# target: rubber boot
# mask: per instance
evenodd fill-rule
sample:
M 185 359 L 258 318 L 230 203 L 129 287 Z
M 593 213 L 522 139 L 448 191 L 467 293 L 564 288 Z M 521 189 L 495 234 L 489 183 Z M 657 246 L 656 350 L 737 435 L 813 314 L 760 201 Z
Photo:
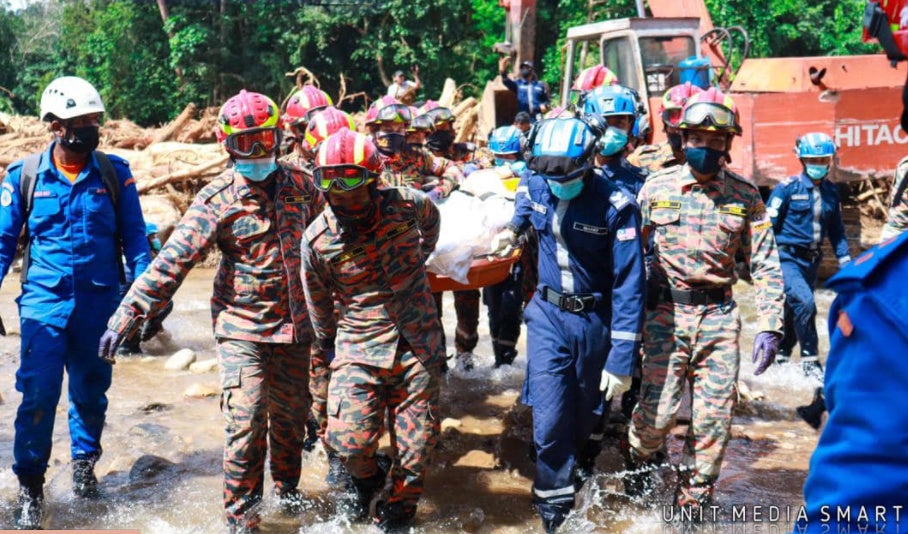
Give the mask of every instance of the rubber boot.
M 116 351 L 117 355 L 126 356 L 142 355 L 143 354 L 138 337 L 137 335 L 134 339 L 128 339 L 123 341 Z
M 37 476 L 29 477 L 23 476 L 19 477 L 20 485 L 17 500 L 15 515 L 15 528 L 19 530 L 41 530 L 44 517 L 44 494 L 43 492 L 44 476 Z
M 621 412 L 627 421 L 631 421 L 633 411 L 638 403 L 642 382 L 641 378 L 637 376 L 633 376 L 630 389 L 622 395 L 621 402 Z
M 315 445 L 319 440 L 318 432 L 319 432 L 318 424 L 316 421 L 314 416 L 310 413 L 305 426 L 306 432 L 306 437 L 303 442 L 303 450 L 310 452 L 314 449 Z
M 303 495 L 297 488 L 281 491 L 275 486 L 274 494 L 281 513 L 287 516 L 295 516 L 299 515 L 303 512 L 304 508 L 305 499 Z
M 397 502 L 387 503 L 381 500 L 376 506 L 376 516 L 375 520 L 376 524 L 383 532 L 390 533 L 404 533 L 409 531 L 415 517 L 416 511 L 416 505 L 411 503 Z
M 571 510 L 570 506 L 566 504 L 557 504 L 541 503 L 536 505 L 536 509 L 540 516 L 546 534 L 554 534 L 558 529 L 566 520 Z
M 382 464 L 385 462 L 379 461 L 377 473 L 367 478 L 349 477 L 345 492 L 338 501 L 338 510 L 341 514 L 354 521 L 362 520 L 368 515 L 370 502 L 376 494 L 383 488 L 389 469 Z
M 818 360 L 813 359 L 811 360 L 802 361 L 802 370 L 805 376 L 823 383 L 824 379 L 824 371 L 822 366 Z
M 100 491 L 98 487 L 98 481 L 94 473 L 95 459 L 78 459 L 73 461 L 72 489 L 76 497 L 83 498 L 96 498 L 100 497 Z
M 704 480 L 697 480 L 693 477 L 690 479 L 681 481 L 675 495 L 674 504 L 680 511 L 674 515 L 676 522 L 700 523 L 711 517 L 705 510 L 709 508 L 713 502 L 714 485 L 712 481 Z
M 813 400 L 810 404 L 803 406 L 799 406 L 796 410 L 799 416 L 813 428 L 818 430 L 822 422 L 822 415 L 826 410 L 824 392 L 823 386 L 815 389 Z
M 342 462 L 335 452 L 330 451 L 327 453 L 328 459 L 328 471 L 326 475 L 325 481 L 328 486 L 333 489 L 344 489 L 349 483 L 350 477 L 345 468 Z
M 626 473 L 622 476 L 626 496 L 636 499 L 646 499 L 651 496 L 655 488 L 655 472 L 665 461 L 666 457 L 664 451 L 659 451 L 647 458 L 641 458 L 638 453 L 623 439 L 619 444 L 619 448 L 622 454 Z
M 470 352 L 459 352 L 456 356 L 456 361 L 461 364 L 464 371 L 472 371 L 474 368 L 474 355 Z

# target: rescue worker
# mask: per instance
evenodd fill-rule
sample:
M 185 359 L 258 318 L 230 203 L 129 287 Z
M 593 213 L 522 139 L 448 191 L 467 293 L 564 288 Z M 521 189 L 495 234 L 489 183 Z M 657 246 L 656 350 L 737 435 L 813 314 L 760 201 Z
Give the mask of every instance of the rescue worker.
M 528 362 L 522 400 L 533 409 L 536 468 L 532 498 L 547 533 L 557 531 L 574 505 L 575 488 L 573 471 L 577 446 L 585 442 L 608 401 L 628 389 L 636 366 L 643 314 L 644 272 L 638 208 L 631 195 L 593 171 L 589 161 L 597 141 L 594 130 L 579 118 L 544 120 L 537 125 L 529 165 L 533 172 L 527 180 L 527 193 L 518 196 L 514 218 L 493 242 L 493 253 L 514 245 L 517 237 L 532 226 L 539 238 L 538 287 L 526 311 Z
M 524 143 L 525 143 L 527 135 L 532 125 L 532 121 L 529 113 L 521 111 L 516 114 L 513 125 L 519 129 L 524 136 Z
M 517 80 L 512 80 L 509 76 L 508 70 L 510 63 L 510 56 L 503 56 L 499 62 L 499 70 L 503 84 L 511 91 L 516 94 L 518 112 L 527 112 L 533 122 L 549 110 L 549 97 L 548 90 L 543 82 L 539 81 L 535 74 L 533 63 L 529 61 L 523 61 L 520 65 Z
M 439 432 L 438 406 L 440 373 L 444 359 L 440 324 L 430 292 L 424 262 L 434 248 L 439 234 L 438 208 L 422 194 L 407 188 L 379 188 L 382 159 L 377 147 L 364 135 L 343 131 L 330 136 L 319 148 L 314 176 L 317 187 L 326 193 L 329 206 L 308 228 L 303 239 L 304 284 L 317 346 L 329 354 L 332 368 L 328 402 L 327 446 L 338 453 L 351 476 L 348 491 L 338 503 L 341 512 L 355 520 L 366 518 L 372 498 L 385 486 L 385 478 L 390 475 L 391 485 L 388 497 L 377 504 L 375 521 L 383 531 L 406 530 L 414 519 L 427 468 L 427 460 Z M 396 460 L 390 471 L 375 455 L 387 423 Z M 335 295 L 345 313 L 337 317 L 334 312 Z
M 887 221 L 882 230 L 880 238 L 881 242 L 893 238 L 908 228 L 908 195 L 905 191 L 908 186 L 908 180 L 905 179 L 908 174 L 908 157 L 904 157 L 897 165 L 893 183 L 891 188 Z
M 384 186 L 397 187 L 411 187 L 423 190 L 434 202 L 449 195 L 463 179 L 462 172 L 449 160 L 436 157 L 425 149 L 414 149 L 407 146 L 406 133 L 413 118 L 409 108 L 388 97 L 384 97 L 367 112 L 366 124 L 383 158 L 382 182 Z
M 527 265 L 535 261 L 536 256 L 528 239 L 524 244 L 520 260 L 513 265 L 507 278 L 497 284 L 485 287 L 482 291 L 482 298 L 488 309 L 489 328 L 494 357 L 495 367 L 512 364 L 518 354 L 516 346 L 519 338 L 522 321 L 525 292 L 524 278 L 527 271 L 535 274 L 535 265 Z M 513 178 L 520 178 L 525 180 L 529 173 L 522 156 L 521 142 L 522 134 L 515 126 L 503 126 L 494 130 L 489 140 L 489 148 L 495 159 L 495 169 L 501 172 L 502 179 Z
M 804 489 L 807 520 L 796 523 L 792 532 L 796 534 L 817 534 L 829 532 L 899 532 L 908 522 L 905 518 L 905 497 L 908 492 L 908 458 L 905 454 L 905 444 L 908 439 L 908 414 L 899 398 L 908 383 L 908 367 L 904 364 L 908 350 L 908 302 L 905 298 L 904 274 L 908 268 L 908 236 L 903 234 L 866 252 L 827 281 L 825 286 L 839 293 L 830 309 L 828 322 L 830 342 L 825 379 L 829 416 L 812 457 Z
M 802 369 L 805 375 L 813 377 L 822 383 L 823 371 L 819 361 L 816 322 L 817 309 L 814 297 L 818 269 L 822 258 L 820 247 L 827 235 L 841 266 L 851 261 L 841 211 L 841 202 L 835 185 L 827 179 L 834 164 L 836 148 L 833 140 L 825 133 L 809 133 L 798 138 L 794 150 L 803 167 L 802 173 L 780 182 L 769 197 L 767 211 L 771 218 L 783 273 L 785 298 L 783 337 L 776 358 L 776 363 L 788 362 L 795 344 L 800 344 Z
M 601 86 L 607 86 L 620 84 L 620 81 L 615 73 L 603 65 L 598 64 L 582 70 L 577 76 L 574 81 L 570 93 L 570 101 L 572 105 L 572 109 L 583 109 L 585 104 L 585 99 L 589 92 Z
M 151 267 L 137 279 L 111 319 L 99 347 L 100 358 L 109 359 L 119 341 L 130 334 L 139 318 L 154 313 L 168 302 L 191 270 L 210 248 L 217 247 L 222 256 L 213 287 L 212 315 L 222 387 L 221 408 L 225 419 L 224 476 L 224 502 L 227 526 L 231 532 L 256 531 L 260 522 L 259 505 L 263 498 L 265 458 L 269 455 L 274 498 L 287 513 L 296 513 L 302 505 L 302 496 L 298 490 L 305 425 L 309 411 L 308 382 L 311 333 L 301 279 L 300 241 L 307 224 L 315 218 L 321 205 L 319 194 L 310 181 L 298 179 L 276 162 L 282 133 L 278 108 L 268 96 L 243 90 L 226 101 L 218 115 L 217 137 L 231 158 L 233 166 L 211 181 L 197 196 Z
M 65 369 L 68 375 L 69 413 L 73 493 L 80 498 L 100 497 L 94 466 L 102 452 L 101 439 L 107 408 L 106 393 L 111 383 L 111 366 L 95 357 L 97 344 L 104 330 L 104 324 L 116 306 L 125 268 L 134 277 L 149 265 L 149 248 L 134 180 L 126 160 L 96 151 L 99 141 L 99 122 L 105 108 L 98 92 L 88 81 L 69 75 L 55 79 L 45 88 L 40 101 L 40 117 L 54 137 L 48 149 L 11 164 L 0 188 L 0 282 L 15 260 L 20 231 L 26 232 L 26 253 L 21 276 L 22 292 L 18 299 L 21 329 L 21 350 L 15 388 L 23 395 L 15 420 L 13 471 L 19 480 L 14 526 L 21 529 L 40 529 L 44 516 L 44 482 L 52 447 L 53 430 Z
M 640 193 L 644 242 L 653 237 L 651 273 L 648 282 L 641 395 L 629 431 L 629 445 L 622 446 L 627 468 L 634 472 L 625 477 L 625 492 L 636 497 L 651 492 L 651 475 L 641 469 L 660 462 L 666 437 L 675 424 L 685 380 L 691 384 L 692 402 L 690 429 L 685 439 L 680 483 L 675 496 L 675 506 L 696 508 L 709 506 L 728 440 L 740 361 L 738 340 L 741 326 L 739 312 L 732 295 L 736 251 L 743 249 L 756 291 L 757 331 L 752 357 L 758 376 L 772 363 L 781 337 L 783 300 L 782 276 L 770 219 L 756 186 L 724 168 L 734 135 L 741 133 L 737 109 L 732 99 L 713 87 L 688 99 L 680 124 L 687 163 L 650 176 Z
M 684 151 L 678 126 L 680 122 L 684 105 L 690 97 L 701 92 L 701 88 L 690 83 L 689 82 L 671 87 L 663 96 L 659 111 L 667 140 L 656 145 L 644 145 L 637 148 L 627 159 L 633 165 L 643 169 L 651 174 L 667 168 L 683 165 L 685 161 Z
M 284 104 L 281 117 L 283 125 L 286 130 L 289 150 L 282 159 L 282 163 L 304 168 L 312 157 L 311 148 L 304 143 L 307 126 L 315 113 L 333 104 L 332 100 L 328 94 L 313 85 L 307 84 L 292 94 Z
M 596 166 L 600 169 L 606 178 L 614 182 L 636 198 L 646 179 L 646 174 L 640 169 L 627 162 L 626 157 L 630 135 L 636 121 L 636 104 L 623 87 L 619 85 L 598 87 L 590 92 L 584 100 L 584 116 L 595 116 L 604 132 L 598 140 L 594 157 Z

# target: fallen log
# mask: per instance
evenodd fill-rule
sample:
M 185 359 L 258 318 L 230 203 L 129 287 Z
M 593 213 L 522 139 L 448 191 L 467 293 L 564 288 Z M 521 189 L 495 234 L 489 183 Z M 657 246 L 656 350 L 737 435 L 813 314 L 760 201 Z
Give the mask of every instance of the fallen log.
M 196 115 L 197 109 L 195 103 L 189 103 L 179 115 L 172 121 L 158 132 L 152 139 L 151 143 L 161 142 L 173 139 L 190 121 Z
M 457 86 L 455 81 L 450 78 L 446 78 L 441 95 L 438 100 L 439 107 L 444 107 L 451 108 L 454 104 L 457 92 Z
M 477 100 L 473 97 L 469 97 L 461 102 L 452 110 L 452 114 L 456 117 L 458 117 L 466 111 L 469 110 L 477 105 Z
M 190 178 L 199 177 L 218 167 L 226 165 L 229 160 L 229 155 L 225 155 L 219 158 L 186 170 L 179 171 L 162 177 L 138 183 L 137 188 L 139 195 L 148 191 L 171 183 L 183 181 Z

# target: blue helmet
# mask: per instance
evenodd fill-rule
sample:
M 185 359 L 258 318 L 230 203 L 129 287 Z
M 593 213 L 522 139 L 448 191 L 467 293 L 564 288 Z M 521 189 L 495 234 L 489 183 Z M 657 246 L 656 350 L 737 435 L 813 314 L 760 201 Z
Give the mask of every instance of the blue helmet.
M 583 111 L 585 115 L 589 115 L 594 114 L 603 117 L 618 115 L 630 115 L 636 118 L 638 110 L 638 106 L 633 94 L 632 90 L 620 85 L 599 86 L 589 93 L 584 100 L 584 107 Z
M 511 124 L 510 126 L 503 126 L 495 129 L 492 133 L 489 140 L 489 149 L 492 153 L 497 155 L 514 154 L 519 154 L 521 151 L 521 144 L 522 132 Z
M 817 158 L 834 156 L 836 152 L 836 145 L 830 136 L 824 133 L 819 133 L 816 132 L 803 135 L 796 141 L 795 152 L 799 159 L 804 158 Z
M 588 168 L 590 157 L 597 141 L 597 133 L 584 121 L 578 118 L 557 118 L 540 120 L 533 129 L 530 142 L 531 148 L 531 155 L 530 168 L 535 171 L 546 175 L 559 176 L 567 178 Z

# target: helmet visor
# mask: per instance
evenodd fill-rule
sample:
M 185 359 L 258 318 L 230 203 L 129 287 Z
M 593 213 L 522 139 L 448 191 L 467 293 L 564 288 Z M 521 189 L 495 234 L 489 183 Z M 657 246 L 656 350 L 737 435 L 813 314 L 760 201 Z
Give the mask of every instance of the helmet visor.
M 433 124 L 437 124 L 441 122 L 453 121 L 454 117 L 450 109 L 442 107 L 438 107 L 427 111 L 424 115 L 429 117 Z
M 662 119 L 664 123 L 671 127 L 676 127 L 680 124 L 683 114 L 683 108 L 672 108 L 670 109 L 665 109 L 661 114 Z
M 712 126 L 724 129 L 737 129 L 734 113 L 726 107 L 716 104 L 704 102 L 697 102 L 686 107 L 683 112 L 683 118 L 681 122 L 688 127 Z
M 361 166 L 355 165 L 332 165 L 316 167 L 313 172 L 314 184 L 320 191 L 326 192 L 336 185 L 338 189 L 345 191 L 351 191 L 361 186 L 371 179 L 375 178 L 376 174 Z
M 281 131 L 277 128 L 258 128 L 250 129 L 228 135 L 225 141 L 225 145 L 227 149 L 231 154 L 242 157 L 248 157 L 261 156 L 274 153 L 279 149 L 282 138 Z
M 397 104 L 391 104 L 393 105 L 386 106 L 378 110 L 376 118 L 376 122 L 403 122 L 408 123 L 412 121 L 412 115 L 408 106 Z

